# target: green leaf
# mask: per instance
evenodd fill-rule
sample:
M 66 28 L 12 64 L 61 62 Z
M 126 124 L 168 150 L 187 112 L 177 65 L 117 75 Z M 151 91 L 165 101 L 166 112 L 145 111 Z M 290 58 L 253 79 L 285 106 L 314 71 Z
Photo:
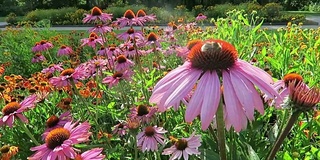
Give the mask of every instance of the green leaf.
M 286 151 L 283 156 L 283 160 L 293 160 L 293 158 L 289 155 L 288 151 Z
M 248 150 L 248 154 L 249 152 L 248 158 L 251 160 L 260 160 L 259 156 L 257 154 L 249 144 L 247 144 Z

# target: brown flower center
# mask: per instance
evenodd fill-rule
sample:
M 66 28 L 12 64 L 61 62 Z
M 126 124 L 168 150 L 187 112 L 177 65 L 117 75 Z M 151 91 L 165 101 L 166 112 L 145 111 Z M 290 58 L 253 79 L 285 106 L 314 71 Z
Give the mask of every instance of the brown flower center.
M 7 104 L 2 110 L 3 115 L 8 115 L 12 113 L 13 113 L 18 110 L 21 106 L 18 102 L 11 102 Z
M 62 45 L 60 48 L 61 49 L 63 49 L 68 48 L 64 45 Z
M 45 140 L 46 144 L 48 148 L 53 150 L 54 149 L 58 146 L 61 146 L 65 140 L 67 140 L 70 136 L 71 135 L 69 130 L 68 130 L 64 128 L 57 128 L 50 131 Z
M 140 11 L 139 9 L 136 15 L 136 17 L 142 17 L 146 16 L 146 14 L 144 10 L 140 9 Z
M 201 43 L 197 43 L 194 47 L 192 47 L 189 54 L 188 55 L 188 59 L 189 59 L 191 63 L 193 68 L 196 68 L 205 71 L 211 71 L 216 70 L 221 71 L 219 70 L 224 70 L 233 66 L 235 63 L 238 57 L 236 49 L 229 43 L 221 40 L 209 40 L 211 41 L 206 41 Z
M 124 13 L 124 17 L 130 19 L 136 18 L 135 17 L 135 15 L 133 11 L 132 10 L 128 10 Z
M 70 98 L 65 98 L 63 99 L 62 100 L 64 105 L 70 105 L 72 101 L 72 99 Z
M 112 77 L 115 78 L 121 78 L 123 75 L 123 73 L 119 72 L 117 72 L 113 74 Z
M 148 114 L 149 113 L 149 109 L 148 106 L 144 105 L 138 105 L 137 108 L 137 115 L 139 116 L 143 116 Z
M 303 79 L 301 75 L 295 73 L 291 73 L 289 74 L 288 74 L 283 77 L 283 82 L 284 80 L 285 86 L 287 86 L 288 88 L 289 83 L 295 81 L 295 85 L 296 85 L 300 82 L 304 80 Z
M 89 38 L 93 37 L 94 39 L 98 38 L 98 35 L 96 33 L 92 32 L 91 32 L 89 36 Z
M 135 48 L 132 46 L 131 45 L 128 49 L 129 51 L 133 51 Z
M 42 45 L 46 44 L 48 42 L 45 40 L 41 40 L 40 43 Z
M 101 9 L 97 7 L 93 7 L 92 12 L 91 10 L 91 15 L 94 16 L 98 16 L 102 15 L 102 13 Z
M 131 28 L 127 30 L 128 35 L 129 34 L 133 34 L 134 33 L 134 29 L 132 28 Z
M 117 62 L 120 63 L 124 63 L 128 60 L 127 59 L 124 55 L 119 55 L 117 58 Z
M 75 70 L 71 68 L 67 69 L 66 69 L 61 72 L 60 76 L 69 76 L 75 72 Z
M 151 137 L 155 134 L 155 129 L 151 126 L 149 126 L 145 128 L 145 134 L 146 136 Z
M 8 153 L 10 150 L 10 146 L 9 145 L 5 145 L 0 148 L 0 152 L 3 154 Z
M 178 150 L 185 150 L 188 146 L 188 142 L 184 139 L 179 139 L 175 144 L 175 145 Z
M 57 116 L 54 115 L 52 116 L 47 120 L 46 124 L 47 128 L 51 128 L 55 126 L 59 123 L 60 120 L 59 119 Z
M 157 36 L 154 32 L 152 32 L 148 35 L 147 40 L 150 41 L 157 41 L 158 37 Z

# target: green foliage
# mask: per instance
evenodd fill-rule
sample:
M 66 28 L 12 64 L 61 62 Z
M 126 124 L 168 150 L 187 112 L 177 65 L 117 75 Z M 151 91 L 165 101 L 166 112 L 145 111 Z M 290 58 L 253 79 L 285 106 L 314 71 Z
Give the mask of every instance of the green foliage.
M 82 20 L 83 20 L 85 12 L 86 13 L 87 13 L 89 12 L 83 9 L 77 9 L 76 11 L 71 13 L 67 13 L 66 16 L 68 20 L 68 22 L 69 20 L 71 24 L 83 24 Z
M 221 4 L 213 6 L 209 6 L 205 12 L 203 13 L 208 17 L 215 18 L 222 17 L 226 17 L 226 13 L 229 11 L 231 11 L 235 9 L 235 6 L 229 3 L 225 3 L 227 4 Z
M 278 3 L 270 3 L 266 4 L 264 7 L 263 5 L 262 11 L 262 15 L 268 19 L 272 19 L 280 15 L 280 13 L 283 9 L 283 7 Z
M 118 18 L 123 17 L 124 14 L 126 10 L 130 9 L 134 12 L 136 13 L 137 11 L 141 9 L 145 10 L 147 14 L 152 14 L 150 13 L 149 13 L 147 8 L 145 7 L 147 6 L 141 5 L 125 5 L 127 6 L 120 7 L 116 6 L 112 6 L 105 9 L 104 12 L 108 13 L 112 13 L 113 15 L 113 19 L 114 19 Z
M 196 5 L 195 7 L 194 5 L 192 12 L 193 12 L 195 17 L 200 13 L 203 13 L 204 11 L 204 6 L 202 5 Z
M 320 12 L 320 3 L 310 3 L 310 4 L 303 7 L 302 10 L 305 11 L 316 12 Z
M 8 24 L 13 25 L 17 24 L 19 20 L 18 19 L 16 14 L 14 13 L 9 13 L 11 14 L 7 15 L 6 19 L 5 19 Z

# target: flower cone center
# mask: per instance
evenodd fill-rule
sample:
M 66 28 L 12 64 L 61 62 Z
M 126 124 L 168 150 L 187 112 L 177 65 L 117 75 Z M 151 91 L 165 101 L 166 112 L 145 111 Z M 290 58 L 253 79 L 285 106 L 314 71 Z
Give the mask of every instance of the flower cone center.
M 117 58 L 117 62 L 120 63 L 124 63 L 128 60 L 127 59 L 124 55 L 119 55 Z
M 75 70 L 71 68 L 63 70 L 61 74 L 59 75 L 62 76 L 69 76 L 75 72 Z
M 153 32 L 152 32 L 148 35 L 147 40 L 150 41 L 157 41 L 158 37 L 157 39 L 157 35 Z
M 124 17 L 130 19 L 136 18 L 135 17 L 135 15 L 133 11 L 132 10 L 128 10 L 124 13 Z
M 98 16 L 102 15 L 102 12 L 100 8 L 96 7 L 94 7 L 91 12 L 91 15 L 94 16 Z
M 155 129 L 151 126 L 149 126 L 145 128 L 145 134 L 146 136 L 151 137 L 155 134 Z
M 285 86 L 289 87 L 288 86 L 290 82 L 294 82 L 295 80 L 295 87 L 299 82 L 303 81 L 303 79 L 301 75 L 295 73 L 292 73 L 288 74 L 283 77 L 283 82 L 284 80 Z
M 10 146 L 9 145 L 5 145 L 0 148 L 0 152 L 3 154 L 8 153 L 10 150 Z
M 65 140 L 69 139 L 70 135 L 70 131 L 64 128 L 57 128 L 55 129 L 51 131 L 50 131 L 45 140 L 46 144 L 48 148 L 53 150 L 54 149 L 58 146 L 61 146 Z
M 146 16 L 146 15 L 145 11 L 140 9 L 140 11 L 139 9 L 136 15 L 138 17 L 142 17 Z
M 192 40 L 187 43 L 187 48 L 190 50 L 192 50 L 190 49 L 198 43 L 203 42 L 199 39 L 194 39 L 196 40 Z
M 149 108 L 147 106 L 143 105 L 139 105 L 137 108 L 137 115 L 139 116 L 143 116 L 148 114 L 149 112 Z
M 113 78 L 121 78 L 123 75 L 123 73 L 119 72 L 117 72 L 113 74 Z
M 47 120 L 46 125 L 48 128 L 51 128 L 57 125 L 59 122 L 60 121 L 58 117 L 54 115 L 52 116 Z
M 18 110 L 21 106 L 19 103 L 15 102 L 11 102 L 7 104 L 2 110 L 3 115 L 8 115 L 12 113 L 13 113 Z
M 192 47 L 189 54 L 188 55 L 188 59 L 189 59 L 191 63 L 193 68 L 196 68 L 204 71 L 223 70 L 227 69 L 233 66 L 235 63 L 238 57 L 236 49 L 229 43 L 221 40 L 213 40 L 209 41 L 206 41 L 201 43 L 197 43 L 194 47 Z
M 183 139 L 179 139 L 175 144 L 176 148 L 179 150 L 186 150 L 184 149 L 188 147 L 188 142 L 187 141 Z
M 134 33 L 134 29 L 132 28 L 131 28 L 127 30 L 128 35 L 129 34 L 133 34 Z

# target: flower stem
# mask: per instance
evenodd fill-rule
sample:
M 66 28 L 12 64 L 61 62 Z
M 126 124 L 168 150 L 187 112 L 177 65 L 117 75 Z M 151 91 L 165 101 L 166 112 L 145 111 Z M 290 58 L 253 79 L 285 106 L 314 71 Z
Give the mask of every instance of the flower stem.
M 220 160 L 225 160 L 227 159 L 226 150 L 225 133 L 224 118 L 223 107 L 222 100 L 220 100 L 220 103 L 217 110 L 216 116 L 217 130 L 218 142 L 219 150 Z
M 28 128 L 27 129 L 27 125 L 26 127 L 25 125 L 22 121 L 20 124 L 22 125 L 20 125 L 25 132 L 33 142 L 34 144 L 38 146 L 41 145 L 35 138 Z
M 281 145 L 286 137 L 290 131 L 292 127 L 299 117 L 299 116 L 302 112 L 298 110 L 299 111 L 294 111 L 292 115 L 290 117 L 283 131 L 282 131 L 280 135 L 277 139 L 275 143 L 266 160 L 273 160 L 275 157 L 277 152 L 280 148 Z

